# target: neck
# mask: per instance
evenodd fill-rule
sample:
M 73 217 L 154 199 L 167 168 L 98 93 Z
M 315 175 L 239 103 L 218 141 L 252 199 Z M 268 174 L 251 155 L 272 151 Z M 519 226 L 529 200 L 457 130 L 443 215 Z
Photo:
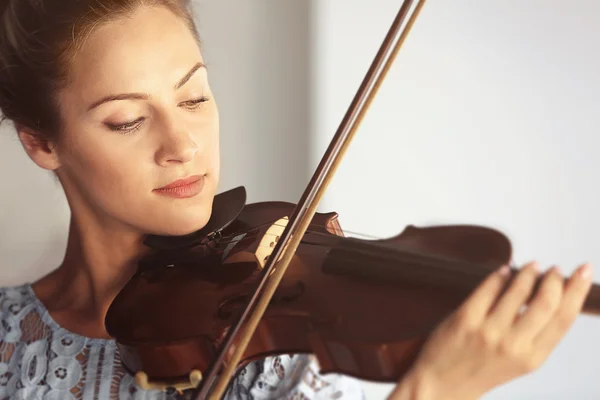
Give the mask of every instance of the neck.
M 35 292 L 57 322 L 65 329 L 84 336 L 109 338 L 104 327 L 104 318 L 111 302 L 135 272 L 137 259 L 144 253 L 144 247 L 141 242 L 142 238 L 140 234 L 123 229 L 103 227 L 92 223 L 79 224 L 72 216 L 69 231 L 68 243 L 63 263 L 56 270 L 33 285 Z

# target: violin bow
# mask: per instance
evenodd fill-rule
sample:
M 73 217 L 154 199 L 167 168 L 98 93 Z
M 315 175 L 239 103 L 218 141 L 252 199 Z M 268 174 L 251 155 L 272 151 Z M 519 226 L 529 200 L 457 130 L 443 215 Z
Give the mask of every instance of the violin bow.
M 247 346 L 265 312 L 315 213 L 321 199 L 378 90 L 422 8 L 426 0 L 404 0 L 398 13 L 343 119 L 294 211 L 266 263 L 260 283 L 238 320 L 228 331 L 218 354 L 213 360 L 205 376 L 195 390 L 195 399 L 203 399 L 220 400 L 225 392 Z M 243 330 L 238 341 L 234 343 L 236 336 L 243 325 Z M 234 352 L 225 360 L 233 346 Z M 224 363 L 225 367 L 221 375 L 219 372 Z

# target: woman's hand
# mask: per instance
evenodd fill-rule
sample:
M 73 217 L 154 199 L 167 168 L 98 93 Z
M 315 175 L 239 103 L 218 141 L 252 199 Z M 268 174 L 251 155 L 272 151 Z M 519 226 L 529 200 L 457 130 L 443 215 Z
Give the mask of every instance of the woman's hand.
M 531 297 L 538 274 L 537 263 L 530 263 L 521 269 L 503 294 L 502 290 L 507 283 L 509 268 L 505 267 L 487 277 L 462 305 L 435 330 L 425 345 L 411 372 L 401 381 L 389 398 L 395 400 L 433 399 L 438 400 L 469 400 L 476 399 L 496 387 L 535 370 L 543 363 L 571 326 L 578 315 L 591 286 L 591 267 L 587 264 L 578 268 L 570 279 L 565 283 L 557 268 L 551 269 L 544 277 L 538 291 L 524 311 L 523 307 Z

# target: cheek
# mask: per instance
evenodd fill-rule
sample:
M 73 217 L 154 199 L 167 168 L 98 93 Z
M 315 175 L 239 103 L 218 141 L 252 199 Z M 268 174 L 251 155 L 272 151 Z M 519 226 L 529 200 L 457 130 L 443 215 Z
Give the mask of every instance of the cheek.
M 66 155 L 63 165 L 79 191 L 93 202 L 110 203 L 121 201 L 124 205 L 130 202 L 134 193 L 139 193 L 149 182 L 142 177 L 152 178 L 142 170 L 145 164 L 135 150 L 124 146 L 108 146 L 104 143 L 81 143 Z
M 218 114 L 215 109 L 211 109 L 206 118 L 202 121 L 197 121 L 190 125 L 194 126 L 192 133 L 193 139 L 198 148 L 197 162 L 205 168 L 208 168 L 208 172 L 215 178 L 218 176 L 220 164 L 220 138 Z

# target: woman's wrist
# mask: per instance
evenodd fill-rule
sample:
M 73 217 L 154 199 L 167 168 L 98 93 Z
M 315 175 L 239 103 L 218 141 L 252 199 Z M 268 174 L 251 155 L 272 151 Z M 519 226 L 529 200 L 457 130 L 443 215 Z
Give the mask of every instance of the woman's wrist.
M 388 400 L 439 400 L 440 398 L 435 380 L 431 374 L 421 368 L 418 368 L 410 371 L 398 384 L 388 398 Z
M 444 388 L 440 381 L 432 372 L 420 366 L 410 371 L 398 384 L 389 396 L 387 400 L 477 400 L 480 396 L 464 393 L 456 390 L 459 385 L 448 388 Z

